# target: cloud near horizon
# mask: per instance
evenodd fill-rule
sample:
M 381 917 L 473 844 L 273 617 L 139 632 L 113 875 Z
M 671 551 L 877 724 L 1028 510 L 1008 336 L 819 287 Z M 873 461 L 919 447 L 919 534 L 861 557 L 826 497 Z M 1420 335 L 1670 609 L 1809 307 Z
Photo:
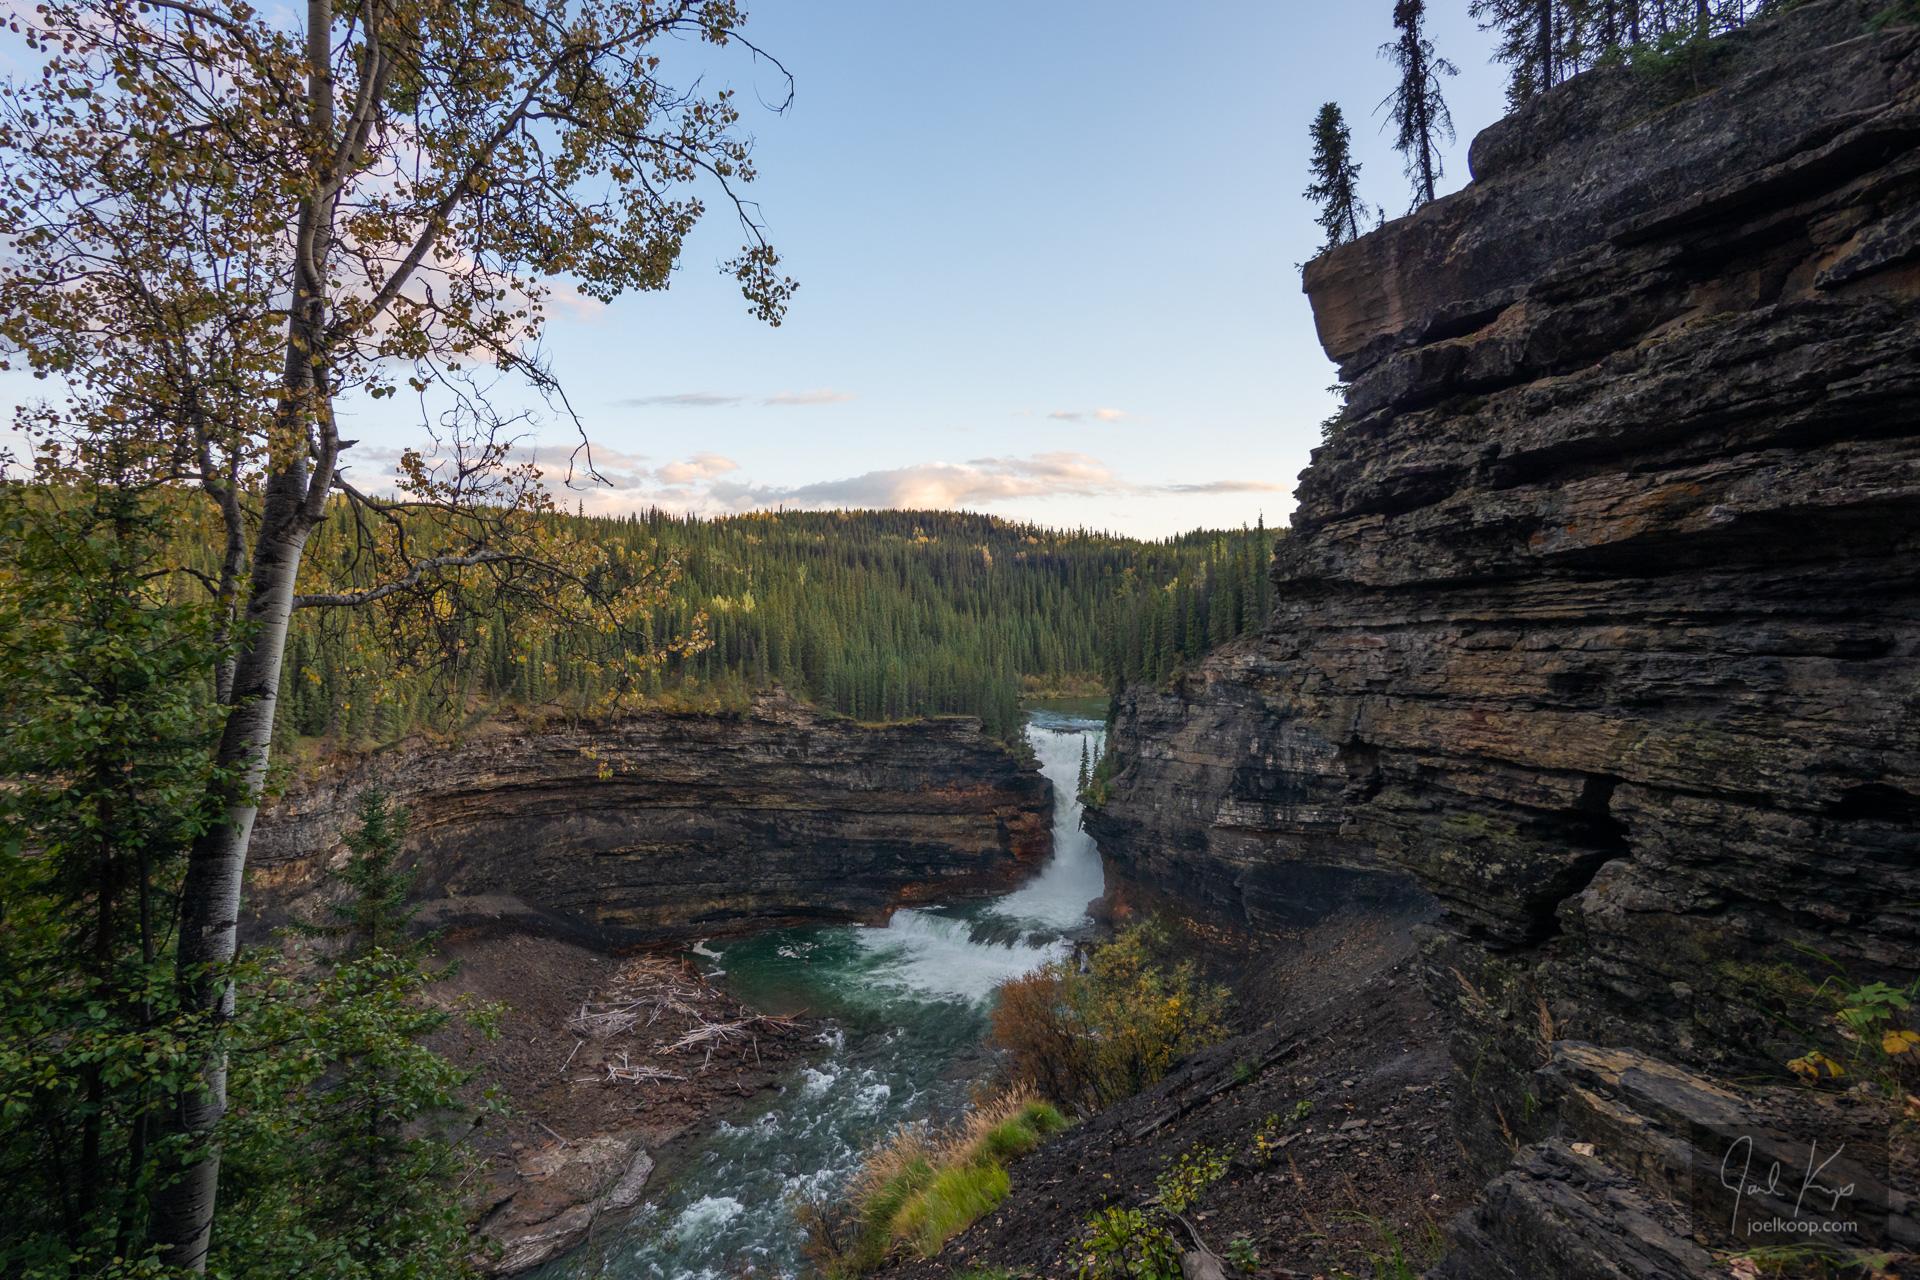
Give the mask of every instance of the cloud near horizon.
M 1072 422 L 1090 421 L 1110 424 L 1126 420 L 1133 415 L 1122 410 L 1111 408 L 1098 408 L 1090 410 L 1057 410 L 1050 412 L 1047 416 L 1050 420 Z
M 713 517 L 781 507 L 808 509 L 979 509 L 1007 502 L 1075 498 L 1151 498 L 1281 492 L 1283 485 L 1239 479 L 1148 484 L 1127 480 L 1098 458 L 1076 451 L 1050 451 L 1021 456 L 987 456 L 960 462 L 934 461 L 797 484 L 758 484 L 739 476 L 743 466 L 734 459 L 708 450 L 652 467 L 647 456 L 599 446 L 592 451 L 593 474 L 587 473 L 585 457 L 562 445 L 536 450 L 535 459 L 547 472 L 546 485 L 560 503 L 608 515 L 655 507 Z M 389 472 L 398 450 L 360 450 L 358 459 Z
M 613 402 L 616 408 L 720 408 L 752 403 L 768 407 L 808 407 L 846 403 L 856 398 L 853 393 L 830 388 L 818 388 L 813 390 L 785 391 L 760 397 L 739 393 L 721 393 L 706 391 L 659 394 L 625 398 Z
M 936 462 L 872 471 L 848 477 L 793 486 L 759 486 L 723 483 L 713 486 L 714 497 L 742 508 L 788 505 L 811 507 L 950 508 L 1022 498 L 1095 495 L 1125 491 L 1128 487 L 1103 463 L 1082 453 L 1052 452 L 1021 458 L 981 458 L 962 463 Z
M 731 459 L 715 453 L 703 452 L 681 461 L 668 464 L 657 469 L 652 473 L 656 479 L 668 485 L 679 486 L 714 480 L 721 476 L 739 469 L 739 464 Z
M 1129 481 L 1097 458 L 1079 452 L 1055 451 L 1022 456 L 979 457 L 962 462 L 937 461 L 875 470 L 838 478 L 788 485 L 758 484 L 738 476 L 741 464 L 720 454 L 702 453 L 653 468 L 623 467 L 596 454 L 606 487 L 578 480 L 566 492 L 568 499 L 607 512 L 652 505 L 714 517 L 780 507 L 808 509 L 977 509 L 1011 501 L 1063 498 L 1171 496 L 1279 491 L 1283 486 L 1237 480 L 1149 485 Z
M 656 407 L 697 408 L 721 407 L 739 404 L 746 398 L 740 395 L 705 392 L 691 392 L 625 398 L 614 402 L 617 407 L 635 408 Z
M 777 407 L 804 406 L 819 406 L 850 402 L 856 398 L 852 393 L 826 388 L 796 392 L 784 391 L 761 400 L 762 405 Z

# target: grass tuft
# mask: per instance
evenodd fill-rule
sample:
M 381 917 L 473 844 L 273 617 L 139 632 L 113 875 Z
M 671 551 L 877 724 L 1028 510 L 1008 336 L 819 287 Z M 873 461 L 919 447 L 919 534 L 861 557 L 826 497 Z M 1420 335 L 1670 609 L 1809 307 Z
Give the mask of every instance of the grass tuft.
M 906 1242 L 925 1259 L 937 1255 L 947 1241 L 996 1207 L 1010 1192 L 1010 1178 L 1005 1168 L 997 1163 L 978 1163 L 940 1169 L 925 1188 L 910 1198 L 892 1218 L 893 1237 Z
M 877 1269 L 903 1247 L 930 1259 L 946 1242 L 999 1205 L 1011 1191 L 1007 1163 L 1035 1149 L 1046 1138 L 1069 1124 L 1058 1107 L 1016 1092 L 975 1108 L 953 1128 L 937 1133 L 923 1124 L 904 1127 L 867 1154 L 849 1188 L 847 1202 L 839 1206 L 803 1206 L 802 1219 L 809 1238 L 808 1253 L 823 1276 L 856 1277 Z

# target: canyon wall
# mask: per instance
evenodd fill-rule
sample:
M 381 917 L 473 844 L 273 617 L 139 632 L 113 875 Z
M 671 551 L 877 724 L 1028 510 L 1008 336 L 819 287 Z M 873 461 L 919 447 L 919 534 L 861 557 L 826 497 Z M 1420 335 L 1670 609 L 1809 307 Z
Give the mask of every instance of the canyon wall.
M 1493 1181 L 1481 1210 L 1455 1225 L 1450 1277 L 1708 1275 L 1707 1252 L 1762 1242 L 1730 1221 L 1722 1158 L 1744 1137 L 1800 1176 L 1810 1142 L 1853 1142 L 1828 1179 L 1852 1182 L 1853 1229 L 1826 1238 L 1855 1247 L 1916 1248 L 1914 1152 L 1882 1123 L 1874 1089 L 1841 1096 L 1797 1087 L 1783 1064 L 1816 1044 L 1842 1059 L 1857 1047 L 1835 1036 L 1828 993 L 1877 978 L 1904 985 L 1920 973 L 1920 33 L 1867 0 L 1826 0 L 1756 24 L 1673 66 L 1593 72 L 1549 93 L 1475 139 L 1470 186 L 1310 263 L 1305 276 L 1322 341 L 1350 387 L 1346 408 L 1300 481 L 1298 510 L 1273 567 L 1279 602 L 1265 634 L 1120 703 L 1113 734 L 1120 767 L 1090 825 L 1121 869 L 1265 917 L 1324 908 L 1365 884 L 1415 881 L 1444 911 L 1426 949 L 1431 990 L 1449 1004 L 1468 1129 Z
M 1036 867 L 1051 849 L 1051 787 L 1037 769 L 982 733 L 977 720 L 946 718 L 874 727 L 818 713 L 773 694 L 739 714 L 639 713 L 610 723 L 573 726 L 492 725 L 455 746 L 415 742 L 308 772 L 262 813 L 251 852 L 249 901 L 268 923 L 292 914 L 315 918 L 329 887 L 322 872 L 343 856 L 342 832 L 352 825 L 354 800 L 366 786 L 379 786 L 412 814 L 407 853 L 431 921 L 441 924 L 503 922 L 606 946 L 695 938 L 817 920 L 874 918 L 896 903 L 994 890 Z

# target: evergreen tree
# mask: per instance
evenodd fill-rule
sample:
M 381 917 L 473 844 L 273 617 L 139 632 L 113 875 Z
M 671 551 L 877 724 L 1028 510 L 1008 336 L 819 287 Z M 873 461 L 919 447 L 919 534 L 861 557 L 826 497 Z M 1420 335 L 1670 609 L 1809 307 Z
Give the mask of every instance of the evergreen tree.
M 1562 29 L 1561 19 L 1566 0 L 1473 0 L 1469 11 L 1485 30 L 1495 30 L 1500 36 L 1494 60 L 1509 64 L 1512 69 L 1508 92 L 1509 102 L 1516 107 L 1559 82 Z
M 343 837 L 351 856 L 338 876 L 351 893 L 346 901 L 333 907 L 342 924 L 336 931 L 347 935 L 356 954 L 400 947 L 406 926 L 418 911 L 406 902 L 414 876 L 398 867 L 399 854 L 410 824 L 408 812 L 392 806 L 385 792 L 371 787 L 360 793 L 356 806 L 357 826 Z
M 1076 786 L 1076 793 L 1085 792 L 1090 776 L 1090 756 L 1087 738 L 1083 734 Z
M 1358 196 L 1358 182 L 1361 166 L 1352 159 L 1350 132 L 1338 103 L 1328 102 L 1321 107 L 1313 123 L 1310 134 L 1313 146 L 1311 160 L 1312 180 L 1303 194 L 1321 208 L 1318 221 L 1328 237 L 1323 248 L 1331 248 L 1358 238 L 1360 221 L 1368 213 L 1368 207 Z
M 471 1077 L 426 1044 L 456 1016 L 425 992 L 450 972 L 430 965 L 431 938 L 406 938 L 411 875 L 397 869 L 408 816 L 373 789 L 357 799 L 357 826 L 345 834 L 351 857 L 339 877 L 350 892 L 334 912 L 339 924 L 306 931 L 339 939 L 340 951 L 309 978 L 297 956 L 280 962 L 252 987 L 259 992 L 243 1010 L 235 1057 L 246 1068 L 235 1075 L 229 1159 L 231 1201 L 215 1234 L 216 1268 L 265 1280 L 393 1280 L 429 1276 L 453 1279 L 478 1275 L 459 1186 L 476 1158 L 448 1135 L 473 1128 L 482 1115 L 458 1099 Z M 466 1012 L 468 1021 L 491 1034 L 495 1010 Z
M 1437 180 L 1444 174 L 1439 148 L 1441 137 L 1450 144 L 1456 137 L 1451 115 L 1441 91 L 1441 77 L 1459 74 L 1455 65 L 1436 55 L 1432 43 L 1424 36 L 1425 0 L 1397 0 L 1392 17 L 1399 38 L 1382 47 L 1382 53 L 1392 59 L 1401 76 L 1398 86 L 1388 100 L 1396 130 L 1395 146 L 1405 158 L 1405 171 L 1413 185 L 1413 208 L 1435 199 Z
M 210 661 L 218 652 L 210 610 L 174 602 L 162 569 L 170 510 L 148 490 L 134 439 L 100 441 L 102 482 L 45 489 L 10 483 L 0 487 L 0 1073 L 0 1274 L 31 1279 L 149 1275 L 155 1248 L 145 1203 L 159 1176 L 157 1145 L 170 1081 L 194 1062 L 202 1027 L 179 1009 L 172 976 L 172 925 L 186 849 L 216 814 L 204 799 L 218 723 L 211 714 Z

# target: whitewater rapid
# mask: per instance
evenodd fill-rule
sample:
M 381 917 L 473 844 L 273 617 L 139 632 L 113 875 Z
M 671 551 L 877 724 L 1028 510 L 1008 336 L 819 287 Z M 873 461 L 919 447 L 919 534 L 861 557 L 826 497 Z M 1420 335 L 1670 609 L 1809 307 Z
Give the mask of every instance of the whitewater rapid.
M 694 949 L 707 971 L 750 1005 L 775 1012 L 804 1010 L 825 1020 L 819 1055 L 790 1078 L 777 1098 L 724 1124 L 656 1173 L 658 1192 L 632 1221 L 540 1273 L 551 1280 L 721 1280 L 738 1275 L 795 1276 L 801 1267 L 795 1201 L 833 1195 L 857 1167 L 861 1151 L 902 1123 L 956 1113 L 987 1064 L 981 1046 L 995 986 L 1069 952 L 1074 937 L 1089 926 L 1088 907 L 1105 889 L 1099 853 L 1081 827 L 1076 783 L 1083 750 L 1098 756 L 1102 727 L 1091 719 L 1042 711 L 1031 714 L 1026 734 L 1055 793 L 1053 854 L 1037 875 L 1003 897 L 979 903 L 896 910 L 885 926 L 788 930 Z

